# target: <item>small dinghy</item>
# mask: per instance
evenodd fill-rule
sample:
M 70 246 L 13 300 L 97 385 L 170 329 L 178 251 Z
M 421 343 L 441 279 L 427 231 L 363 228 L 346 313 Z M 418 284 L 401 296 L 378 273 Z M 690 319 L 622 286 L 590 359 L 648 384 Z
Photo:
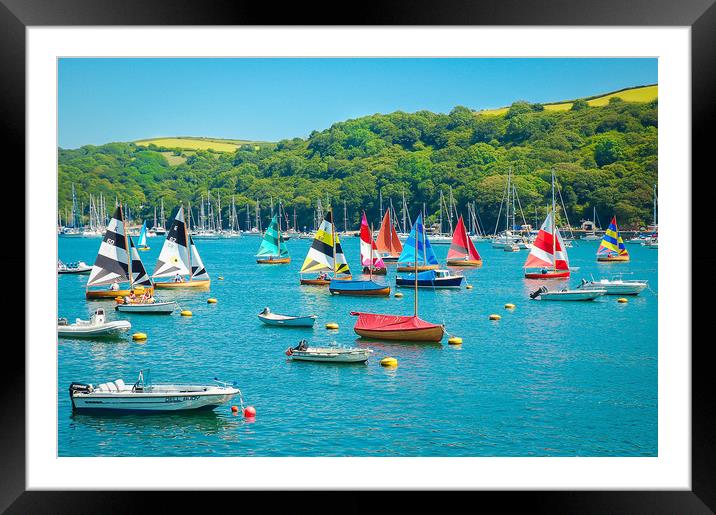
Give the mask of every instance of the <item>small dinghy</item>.
M 58 260 L 57 269 L 57 274 L 88 274 L 92 271 L 92 267 L 88 265 L 83 261 L 75 262 L 66 264 Z
M 75 324 L 69 324 L 66 318 L 58 319 L 57 331 L 59 336 L 86 337 L 113 336 L 129 330 L 132 324 L 127 320 L 105 321 L 105 312 L 103 308 L 97 308 L 89 320 L 82 320 L 77 318 Z
M 352 348 L 330 347 L 309 347 L 306 340 L 301 340 L 297 346 L 292 348 L 290 346 L 284 353 L 293 360 L 304 361 L 329 362 L 338 363 L 354 363 L 367 361 L 370 355 L 373 351 L 370 349 L 365 349 L 356 347 Z
M 126 385 L 122 379 L 96 385 L 72 382 L 69 388 L 73 411 L 116 412 L 132 413 L 173 412 L 189 410 L 212 410 L 228 401 L 236 395 L 241 393 L 234 383 L 229 385 L 216 379 L 217 385 L 150 384 L 149 369 L 140 371 L 138 380 L 132 385 Z
M 267 306 L 258 316 L 259 320 L 268 325 L 292 327 L 313 327 L 318 315 L 298 316 L 284 315 L 272 313 Z
M 534 300 L 565 301 L 590 301 L 606 294 L 606 290 L 584 290 L 580 289 L 572 290 L 565 289 L 557 291 L 549 291 L 544 285 L 530 294 L 530 298 Z
M 602 279 L 598 281 L 582 279 L 582 282 L 576 288 L 587 291 L 600 290 L 605 290 L 607 295 L 637 295 L 647 288 L 649 282 L 645 280 L 622 280 L 621 277 L 614 279 Z
M 449 270 L 440 269 L 436 270 L 431 270 L 417 273 L 417 286 L 425 288 L 460 288 L 464 278 L 462 275 L 454 274 Z M 408 275 L 396 277 L 396 287 L 414 287 L 416 278 L 414 274 L 406 274 Z

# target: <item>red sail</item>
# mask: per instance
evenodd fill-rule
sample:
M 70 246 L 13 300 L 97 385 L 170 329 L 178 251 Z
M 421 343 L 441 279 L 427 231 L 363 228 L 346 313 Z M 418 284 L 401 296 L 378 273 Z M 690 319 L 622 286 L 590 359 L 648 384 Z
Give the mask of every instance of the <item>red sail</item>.
M 460 259 L 481 260 L 481 258 L 470 238 L 469 239 L 461 214 L 454 232 L 450 248 L 447 255 L 447 259 Z
M 386 210 L 376 241 L 377 250 L 381 252 L 386 252 L 395 257 L 399 256 L 402 251 L 402 245 L 399 240 L 396 232 L 390 218 L 389 210 Z

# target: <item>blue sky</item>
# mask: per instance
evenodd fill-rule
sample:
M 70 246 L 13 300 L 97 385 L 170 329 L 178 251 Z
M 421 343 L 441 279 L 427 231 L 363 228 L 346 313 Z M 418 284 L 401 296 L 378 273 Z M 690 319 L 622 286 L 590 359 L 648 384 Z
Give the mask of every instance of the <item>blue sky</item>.
M 500 107 L 521 99 L 536 102 L 549 102 L 593 95 L 636 85 L 657 83 L 657 59 L 551 59 L 535 58 L 513 59 L 373 59 L 104 59 L 62 58 L 59 63 L 59 145 L 64 148 L 76 148 L 83 145 L 165 136 L 201 136 L 275 141 L 284 138 L 305 137 L 313 130 L 325 129 L 335 122 L 375 113 L 427 110 L 446 113 L 458 104 L 477 109 Z

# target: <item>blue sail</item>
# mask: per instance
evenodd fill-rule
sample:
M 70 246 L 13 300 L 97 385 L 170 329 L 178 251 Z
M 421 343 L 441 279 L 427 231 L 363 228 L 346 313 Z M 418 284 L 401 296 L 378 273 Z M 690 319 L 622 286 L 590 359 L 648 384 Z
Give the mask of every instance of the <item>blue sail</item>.
M 278 228 L 277 216 L 275 214 L 269 226 L 265 232 L 263 239 L 257 254 L 257 257 L 288 257 L 289 253 L 286 245 L 280 246 Z M 280 255 L 279 252 L 279 245 L 280 247 Z
M 398 260 L 398 264 L 415 264 L 416 260 L 416 237 L 417 239 L 417 259 L 418 265 L 437 265 L 438 261 L 427 236 L 422 221 L 422 215 L 420 214 L 414 223 L 408 238 L 403 245 L 403 249 Z
M 146 247 L 147 245 L 147 230 L 146 221 L 144 221 L 139 235 L 138 243 L 138 247 Z

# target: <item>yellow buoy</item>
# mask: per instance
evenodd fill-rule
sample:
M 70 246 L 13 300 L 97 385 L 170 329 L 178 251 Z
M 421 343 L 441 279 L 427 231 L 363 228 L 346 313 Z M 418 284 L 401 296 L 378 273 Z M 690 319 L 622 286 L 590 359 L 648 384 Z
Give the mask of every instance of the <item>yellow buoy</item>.
M 489 316 L 489 320 L 500 320 L 501 318 L 501 316 L 497 314 L 492 314 L 490 315 Z
M 506 308 L 504 309 L 513 309 L 515 308 L 515 304 L 510 303 L 506 303 L 504 307 Z
M 334 322 L 331 322 L 326 324 L 326 329 L 337 329 L 339 328 L 338 324 Z
M 451 345 L 457 345 L 462 344 L 462 338 L 454 336 L 448 339 L 448 343 Z
M 474 287 L 471 285 L 466 285 L 466 289 L 471 289 Z
M 623 297 L 619 298 L 617 300 L 618 303 L 627 303 L 628 301 L 628 299 Z
M 394 296 L 397 298 L 401 298 L 405 295 L 401 292 L 396 292 Z
M 147 339 L 147 335 L 146 333 L 138 332 L 132 335 L 133 340 L 145 340 Z
M 218 276 L 218 280 L 224 280 L 224 277 L 222 276 Z
M 217 303 L 217 299 L 215 298 L 208 298 L 206 303 L 213 304 Z
M 194 314 L 189 310 L 184 310 L 180 312 L 180 315 L 186 317 L 190 317 Z
M 397 367 L 398 363 L 397 359 L 392 357 L 384 357 L 380 362 L 381 366 L 388 367 Z

